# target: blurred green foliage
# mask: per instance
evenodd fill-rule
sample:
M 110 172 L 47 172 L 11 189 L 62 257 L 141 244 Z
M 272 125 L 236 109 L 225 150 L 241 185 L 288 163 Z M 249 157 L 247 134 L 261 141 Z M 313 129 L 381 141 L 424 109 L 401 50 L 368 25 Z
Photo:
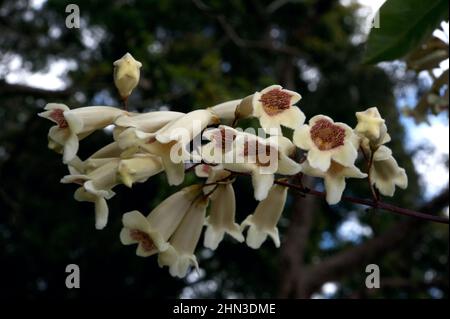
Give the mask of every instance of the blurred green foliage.
M 429 1 L 413 0 L 396 0 L 394 1 L 386 1 L 380 9 L 378 19 L 379 26 L 372 29 L 367 44 L 367 48 L 365 61 L 369 63 L 373 63 L 403 58 L 425 41 L 440 24 L 443 21 L 448 21 L 449 2 L 445 0 L 433 0 Z

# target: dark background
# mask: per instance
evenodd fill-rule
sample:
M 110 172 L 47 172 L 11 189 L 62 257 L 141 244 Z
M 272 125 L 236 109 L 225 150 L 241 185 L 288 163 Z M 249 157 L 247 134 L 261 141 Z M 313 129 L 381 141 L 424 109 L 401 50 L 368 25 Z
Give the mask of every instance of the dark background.
M 307 298 L 314 296 L 347 298 L 448 298 L 448 226 L 419 221 L 346 203 L 330 207 L 323 201 L 291 193 L 279 226 L 282 242 L 281 248 L 277 250 L 269 240 L 258 250 L 253 250 L 228 238 L 213 252 L 199 245 L 197 252 L 201 269 L 200 275 L 192 274 L 183 280 L 172 278 L 166 269 L 160 269 L 154 257 L 145 259 L 135 256 L 134 248 L 120 245 L 121 213 L 136 209 L 147 212 L 180 187 L 168 187 L 162 175 L 129 189 L 122 186 L 117 187 L 116 196 L 109 201 L 110 221 L 103 231 L 94 230 L 93 205 L 73 200 L 74 185 L 63 185 L 58 182 L 67 172 L 59 155 L 47 149 L 47 133 L 50 123 L 36 116 L 47 102 L 62 102 L 74 107 L 89 105 L 119 105 L 112 79 L 112 62 L 128 51 L 143 64 L 140 84 L 129 100 L 131 110 L 146 111 L 164 108 L 186 112 L 228 100 L 243 97 L 275 82 L 303 94 L 299 105 L 308 117 L 321 113 L 354 127 L 356 123 L 354 113 L 376 105 L 386 119 L 393 140 L 390 144 L 401 166 L 406 169 L 409 179 L 409 188 L 386 200 L 397 205 L 437 214 L 448 207 L 448 190 L 432 199 L 424 198 L 425 185 L 420 186 L 411 157 L 420 149 L 407 150 L 394 90 L 406 85 L 415 87 L 420 95 L 421 84 L 415 74 L 397 72 L 398 65 L 384 68 L 363 64 L 364 42 L 355 41 L 355 35 L 361 34 L 363 19 L 357 15 L 358 5 L 342 6 L 339 1 L 173 1 L 78 1 L 82 21 L 80 30 L 65 28 L 65 5 L 75 2 L 48 0 L 41 7 L 31 6 L 28 1 L 0 1 L 0 297 L 48 298 L 169 297 L 284 297 Z M 21 57 L 20 69 L 31 72 L 46 71 L 53 62 L 63 58 L 73 66 L 64 78 L 65 87 L 59 90 L 45 89 L 6 81 L 13 57 Z M 255 208 L 250 181 L 243 177 L 235 183 L 238 206 L 237 219 L 240 223 Z M 100 131 L 81 143 L 80 157 L 85 158 L 112 139 L 108 132 Z M 381 270 L 381 289 L 368 291 L 364 285 L 366 264 L 377 263 Z M 64 285 L 66 264 L 79 264 L 81 271 L 81 289 L 68 290 Z M 367 235 L 340 236 L 338 230 L 350 217 L 371 230 Z M 350 179 L 346 193 L 363 197 L 370 196 L 366 183 Z M 330 281 L 337 290 L 329 295 L 320 288 Z M 195 181 L 191 173 L 185 184 Z

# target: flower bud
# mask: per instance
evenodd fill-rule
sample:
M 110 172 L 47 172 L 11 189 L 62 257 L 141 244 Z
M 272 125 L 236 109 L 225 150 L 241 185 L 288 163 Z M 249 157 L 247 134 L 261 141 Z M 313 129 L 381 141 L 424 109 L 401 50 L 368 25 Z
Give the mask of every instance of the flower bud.
M 130 53 L 126 53 L 121 59 L 117 60 L 113 63 L 114 67 L 114 82 L 117 89 L 122 99 L 125 100 L 131 95 L 132 91 L 137 85 L 139 81 L 140 75 L 140 69 L 142 65 L 139 61 L 135 60 Z

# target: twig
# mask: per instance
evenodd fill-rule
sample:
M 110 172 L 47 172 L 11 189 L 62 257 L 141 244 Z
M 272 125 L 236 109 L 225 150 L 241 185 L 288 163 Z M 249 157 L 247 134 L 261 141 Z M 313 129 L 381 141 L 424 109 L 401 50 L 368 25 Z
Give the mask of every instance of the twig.
M 371 151 L 370 157 L 368 158 L 363 148 L 361 147 L 360 146 L 361 152 L 362 150 L 363 155 L 367 162 L 367 178 L 370 190 L 375 204 L 379 202 L 381 200 L 380 199 L 377 192 L 375 190 L 373 183 L 372 184 L 371 170 L 373 163 L 373 162 L 375 151 Z
M 421 219 L 445 224 L 449 224 L 449 220 L 448 218 L 427 214 L 404 208 L 389 204 L 381 201 L 375 202 L 370 199 L 365 199 L 349 196 L 343 196 L 342 200 L 371 207 L 388 211 L 398 214 L 406 216 L 413 217 Z M 299 191 L 303 193 L 320 197 L 325 197 L 327 193 L 311 189 L 305 188 L 291 183 L 277 180 L 279 181 L 275 181 L 276 184 L 285 186 Z
M 223 30 L 228 38 L 237 46 L 242 48 L 255 49 L 260 49 L 293 56 L 301 56 L 301 52 L 297 48 L 290 46 L 286 45 L 280 46 L 275 46 L 272 42 L 268 41 L 264 41 L 243 39 L 230 24 L 229 24 L 224 15 L 220 14 L 215 14 L 212 9 L 208 6 L 201 0 L 192 0 L 193 4 L 201 11 L 208 16 L 215 19 Z

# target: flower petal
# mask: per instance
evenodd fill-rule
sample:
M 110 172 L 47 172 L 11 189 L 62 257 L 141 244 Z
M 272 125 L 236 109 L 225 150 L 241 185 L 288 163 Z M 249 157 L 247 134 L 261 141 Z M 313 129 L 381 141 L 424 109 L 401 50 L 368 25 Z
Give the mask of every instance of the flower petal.
M 326 200 L 328 204 L 333 205 L 338 203 L 341 199 L 346 184 L 345 182 L 345 178 L 340 176 L 336 177 L 334 177 L 326 176 L 325 178 Z
M 332 153 L 331 158 L 338 163 L 344 166 L 350 166 L 354 164 L 358 155 L 357 151 L 354 147 L 352 143 L 347 143 L 342 146 L 336 151 Z
M 308 161 L 311 166 L 311 167 L 319 169 L 324 172 L 326 172 L 330 166 L 331 164 L 331 153 L 326 151 L 321 151 L 314 148 L 313 148 L 308 152 L 307 159 Z
M 95 202 L 95 225 L 96 229 L 100 230 L 104 228 L 106 226 L 108 219 L 109 210 L 105 199 L 99 196 Z
M 126 228 L 122 228 L 121 232 L 120 233 L 120 240 L 123 245 L 129 245 L 138 243 L 138 241 L 134 240 L 130 235 L 130 229 Z
M 237 106 L 241 103 L 242 99 L 238 99 L 234 100 L 221 103 L 211 107 L 210 110 L 221 119 L 228 120 L 233 120 L 235 117 L 236 110 Z
M 78 151 L 79 146 L 79 142 L 78 138 L 75 134 L 71 133 L 70 134 L 66 140 L 64 145 L 63 162 L 65 164 L 69 162 L 74 159 Z
M 271 187 L 272 187 L 274 180 L 274 175 L 272 174 L 259 174 L 258 172 L 254 172 L 252 175 L 252 180 L 254 191 L 254 195 L 256 200 L 260 201 L 266 198 Z
M 308 150 L 311 149 L 312 142 L 310 136 L 310 129 L 308 125 L 302 125 L 294 131 L 293 138 L 293 143 L 298 147 L 304 150 Z
M 290 108 L 285 110 L 274 116 L 278 121 L 279 123 L 280 124 L 284 126 L 292 129 L 296 129 L 302 125 L 303 125 L 305 120 L 305 116 L 303 112 L 296 106 L 291 106 Z
M 273 118 L 266 114 L 267 113 L 262 112 L 259 116 L 259 121 L 261 126 L 264 130 L 266 134 L 275 135 L 282 135 L 282 133 L 279 121 Z

